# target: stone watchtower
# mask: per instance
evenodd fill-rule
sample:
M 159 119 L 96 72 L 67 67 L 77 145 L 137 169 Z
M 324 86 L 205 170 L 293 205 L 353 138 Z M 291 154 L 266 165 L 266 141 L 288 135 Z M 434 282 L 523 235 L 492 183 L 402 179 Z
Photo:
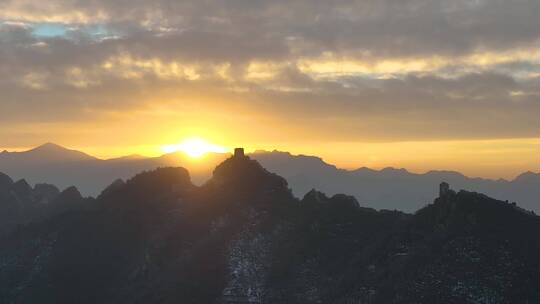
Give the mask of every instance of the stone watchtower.
M 447 182 L 443 182 L 440 184 L 439 197 L 445 197 L 448 193 L 449 195 L 450 190 L 450 186 Z
M 242 148 L 235 148 L 234 153 L 234 157 L 237 158 L 244 158 L 245 156 L 244 149 Z

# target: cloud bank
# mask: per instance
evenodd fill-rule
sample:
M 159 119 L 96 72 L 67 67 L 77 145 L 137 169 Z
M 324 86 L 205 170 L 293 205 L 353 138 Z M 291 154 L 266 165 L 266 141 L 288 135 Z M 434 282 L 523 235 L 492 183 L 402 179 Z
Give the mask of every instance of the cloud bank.
M 270 1 L 256 0 L 194 1 L 66 1 L 14 1 L 0 1 L 0 135 L 15 145 L 40 136 L 30 126 L 42 125 L 56 131 L 64 126 L 92 124 L 104 128 L 112 118 L 122 122 L 126 114 L 154 117 L 155 121 L 181 118 L 188 127 L 197 124 L 197 116 L 222 126 L 234 118 L 253 124 L 259 135 L 279 137 L 273 129 L 281 128 L 298 140 L 388 141 L 519 138 L 540 136 L 540 2 L 532 0 L 467 0 L 449 1 L 407 0 Z M 230 132 L 247 132 L 241 127 L 231 127 Z M 255 131 L 244 137 L 257 137 Z

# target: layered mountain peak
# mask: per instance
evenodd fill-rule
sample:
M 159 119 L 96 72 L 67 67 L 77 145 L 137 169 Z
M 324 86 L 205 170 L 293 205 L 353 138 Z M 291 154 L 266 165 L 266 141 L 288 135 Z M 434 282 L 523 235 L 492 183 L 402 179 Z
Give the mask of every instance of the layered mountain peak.
M 71 211 L 80 210 L 83 205 L 84 200 L 85 200 L 77 188 L 72 185 L 64 190 L 52 200 L 46 209 L 44 210 L 45 216 L 51 217 Z
M 540 175 L 539 173 L 535 173 L 531 171 L 527 171 L 527 172 L 521 174 L 515 178 L 514 182 L 526 182 L 524 183 L 536 182 L 540 181 Z
M 53 216 L 79 207 L 84 200 L 79 191 L 74 187 L 69 187 L 61 193 L 56 186 L 49 184 L 39 183 L 32 187 L 25 179 L 21 179 L 15 182 L 8 176 L 0 173 L 0 236 L 5 235 L 11 232 L 18 226 L 23 225 Z
M 140 173 L 126 182 L 120 179 L 116 180 L 104 190 L 98 198 L 103 201 L 120 201 L 126 204 L 131 204 L 134 202 L 139 202 L 144 203 L 150 201 L 157 201 L 164 197 L 175 197 L 179 195 L 187 193 L 193 190 L 195 186 L 191 182 L 189 173 L 186 169 L 179 167 L 166 167 Z
M 229 188 L 235 191 L 246 192 L 261 191 L 269 191 L 288 190 L 287 181 L 283 178 L 275 174 L 268 171 L 256 161 L 245 155 L 242 148 L 237 148 L 234 155 L 217 166 L 213 173 L 213 178 L 207 183 L 210 185 Z
M 301 202 L 304 204 L 313 203 L 323 203 L 327 202 L 329 198 L 327 197 L 325 193 L 313 189 L 306 193 Z
M 126 182 L 126 187 L 136 189 L 140 192 L 155 193 L 171 191 L 180 191 L 180 190 L 193 187 L 191 181 L 189 172 L 185 169 L 180 167 L 167 167 L 165 168 L 158 168 L 158 169 L 141 173 Z M 121 182 L 117 180 L 116 185 L 120 186 Z
M 279 151 L 275 150 L 270 152 L 262 150 L 259 150 L 249 155 L 258 161 L 266 168 L 273 172 L 279 173 L 280 175 L 287 176 L 302 174 L 303 175 L 307 175 L 330 174 L 338 169 L 333 165 L 326 163 L 321 157 L 299 154 L 301 155 L 294 155 L 288 152 Z
M 118 191 L 123 188 L 126 184 L 124 180 L 122 179 L 116 179 L 116 180 L 104 189 L 98 197 L 98 199 L 100 199 L 107 196 L 112 194 Z
M 480 193 L 461 190 L 457 192 L 451 189 L 448 183 L 442 182 L 440 188 L 440 193 L 439 197 L 435 199 L 433 203 L 419 210 L 415 216 L 417 223 L 424 225 L 430 229 L 434 227 L 448 231 L 453 231 L 467 229 L 475 229 L 479 227 L 483 229 L 493 229 L 493 231 L 504 230 L 503 227 L 518 226 L 525 224 L 525 219 L 530 218 L 536 221 L 540 220 L 534 214 L 534 213 L 518 207 L 516 203 L 510 203 L 506 201 L 497 200 Z
M 73 186 L 71 186 L 62 191 L 59 195 L 58 200 L 73 201 L 81 200 L 83 198 L 81 194 L 77 188 Z
M 354 196 L 347 195 L 343 194 L 337 194 L 331 197 L 331 202 L 336 206 L 340 206 L 348 208 L 356 208 L 360 207 L 360 204 Z
M 118 200 L 129 201 L 133 200 L 140 201 L 145 201 L 163 196 L 170 196 L 190 192 L 195 187 L 191 181 L 190 174 L 185 168 L 179 167 L 160 167 L 156 169 L 142 172 L 138 174 L 126 181 L 120 178 L 115 180 L 102 190 L 97 199 L 103 201 Z
M 79 161 L 96 160 L 96 158 L 79 151 L 69 149 L 53 143 L 46 143 L 30 150 L 21 152 L 10 152 L 2 154 L 2 156 L 6 157 L 12 162 L 21 162 L 29 165 L 33 164 L 42 163 L 46 164 L 50 163 L 72 161 Z
M 21 179 L 13 184 L 12 186 L 12 190 L 18 195 L 22 196 L 26 196 L 31 195 L 32 191 L 32 188 L 25 179 Z
M 32 151 L 43 151 L 41 152 L 50 151 L 61 151 L 65 150 L 65 148 L 59 145 L 49 142 L 44 144 L 43 144 L 31 150 Z
M 355 209 L 361 206 L 355 197 L 343 194 L 337 194 L 329 198 L 325 193 L 313 189 L 305 195 L 301 201 L 302 205 L 326 205 L 331 206 L 337 208 L 351 208 Z

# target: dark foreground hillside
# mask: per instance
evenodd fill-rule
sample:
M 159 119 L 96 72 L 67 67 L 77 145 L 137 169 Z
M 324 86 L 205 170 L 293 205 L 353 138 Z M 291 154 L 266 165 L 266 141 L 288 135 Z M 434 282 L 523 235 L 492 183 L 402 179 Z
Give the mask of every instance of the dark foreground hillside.
M 540 303 L 540 218 L 511 204 L 491 199 L 481 194 L 443 189 L 441 196 L 432 204 L 412 215 L 391 211 L 378 211 L 361 207 L 353 197 L 338 195 L 329 198 L 317 191 L 311 191 L 300 201 L 293 197 L 284 179 L 268 172 L 256 162 L 246 157 L 238 156 L 229 159 L 217 167 L 211 180 L 201 188 L 192 185 L 188 172 L 181 168 L 164 168 L 140 174 L 126 182 L 116 181 L 94 201 L 28 222 L 0 241 L 0 303 L 427 303 Z

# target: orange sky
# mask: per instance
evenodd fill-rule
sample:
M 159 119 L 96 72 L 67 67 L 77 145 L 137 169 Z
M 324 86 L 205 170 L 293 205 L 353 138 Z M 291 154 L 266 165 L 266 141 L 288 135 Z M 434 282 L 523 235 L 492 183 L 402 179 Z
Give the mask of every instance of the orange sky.
M 9 0 L 0 4 L 0 149 L 18 150 L 53 142 L 106 158 L 136 153 L 151 156 L 160 155 L 163 145 L 176 144 L 187 138 L 199 137 L 228 148 L 243 146 L 249 149 L 280 150 L 320 156 L 330 163 L 345 168 L 394 166 L 421 172 L 434 169 L 457 170 L 472 176 L 511 178 L 526 170 L 540 171 L 540 19 L 540 2 L 536 1 L 318 1 L 288 0 L 215 2 L 159 0 L 131 2 L 129 9 L 115 1 Z
M 242 144 L 237 142 L 227 141 L 226 137 L 207 136 L 215 139 L 211 142 L 222 146 L 230 152 L 236 146 L 243 146 L 250 152 L 258 149 L 288 151 L 294 154 L 316 155 L 321 157 L 327 162 L 342 168 L 353 169 L 365 166 L 378 169 L 389 167 L 406 168 L 411 171 L 420 173 L 435 169 L 440 170 L 455 170 L 473 177 L 504 178 L 511 179 L 527 170 L 540 171 L 540 139 L 481 140 L 475 141 L 444 141 L 369 143 L 345 142 L 329 142 L 321 143 L 313 142 L 299 143 L 277 142 L 272 144 L 255 142 Z M 109 158 L 134 154 L 139 154 L 147 156 L 158 156 L 165 153 L 161 143 L 143 145 L 111 146 L 102 146 L 80 145 L 75 144 L 66 146 L 80 150 L 101 158 Z M 28 147 L 14 147 L 9 150 L 24 150 Z M 166 143 L 179 143 L 183 140 L 179 140 Z

